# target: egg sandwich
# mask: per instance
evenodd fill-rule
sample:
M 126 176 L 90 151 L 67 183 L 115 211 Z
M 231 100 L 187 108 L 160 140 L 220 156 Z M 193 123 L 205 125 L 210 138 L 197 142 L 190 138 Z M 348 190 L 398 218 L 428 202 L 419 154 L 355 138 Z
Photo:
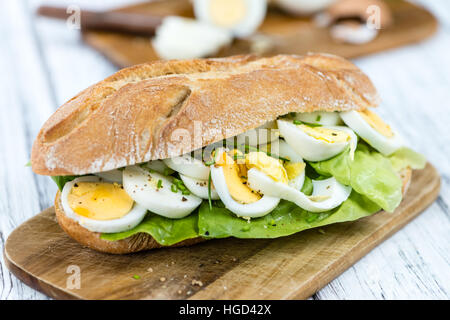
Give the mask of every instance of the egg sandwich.
M 397 131 L 383 121 L 373 110 L 379 103 L 378 95 L 369 78 L 350 62 L 339 57 L 323 54 L 311 54 L 304 56 L 281 55 L 265 58 L 246 56 L 211 59 L 156 61 L 124 69 L 83 91 L 59 108 L 44 125 L 34 142 L 31 158 L 32 169 L 35 173 L 52 177 L 59 187 L 55 201 L 56 218 L 64 231 L 81 244 L 102 252 L 121 254 L 162 247 L 191 245 L 209 239 L 230 237 L 245 238 L 275 238 L 334 223 L 357 220 L 382 210 L 393 212 L 400 203 L 409 183 L 412 170 L 424 168 L 425 159 L 407 147 Z

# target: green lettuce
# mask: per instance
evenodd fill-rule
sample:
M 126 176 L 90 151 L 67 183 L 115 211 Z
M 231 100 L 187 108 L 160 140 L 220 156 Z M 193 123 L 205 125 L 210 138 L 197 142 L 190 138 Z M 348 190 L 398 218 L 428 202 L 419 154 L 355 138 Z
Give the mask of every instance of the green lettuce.
M 78 177 L 76 176 L 51 176 L 52 180 L 56 183 L 60 191 L 62 191 L 63 188 L 66 183 L 71 181 Z
M 402 182 L 390 160 L 372 149 L 367 145 L 360 143 L 356 149 L 353 162 L 350 158 L 348 150 L 328 160 L 319 162 L 309 163 L 318 173 L 322 175 L 335 177 L 340 183 L 351 186 L 355 191 L 376 203 L 386 211 L 391 212 L 400 204 L 402 197 Z
M 330 211 L 319 213 L 314 213 L 306 211 L 297 206 L 293 203 L 284 200 L 280 201 L 279 205 L 270 213 L 264 217 L 252 219 L 249 221 L 239 218 L 230 211 L 223 207 L 214 206 L 211 211 L 207 204 L 203 203 L 199 210 L 199 231 L 201 236 L 207 238 L 223 238 L 227 237 L 248 238 L 274 238 L 291 235 L 304 230 L 340 222 L 353 221 L 371 215 L 380 210 L 380 207 L 365 197 L 353 191 L 349 198 L 339 207 Z
M 160 244 L 169 246 L 185 240 L 198 237 L 199 234 L 198 229 L 198 213 L 196 212 L 182 219 L 171 219 L 160 216 L 153 213 L 148 213 L 145 219 L 136 227 L 130 230 L 118 233 L 105 233 L 101 234 L 101 239 L 112 241 L 115 241 L 127 238 L 142 232 L 150 235 Z
M 406 147 L 403 147 L 398 150 L 388 157 L 389 158 L 393 167 L 396 171 L 400 171 L 403 169 L 408 167 L 412 169 L 424 169 L 426 162 L 426 158 L 422 155 Z

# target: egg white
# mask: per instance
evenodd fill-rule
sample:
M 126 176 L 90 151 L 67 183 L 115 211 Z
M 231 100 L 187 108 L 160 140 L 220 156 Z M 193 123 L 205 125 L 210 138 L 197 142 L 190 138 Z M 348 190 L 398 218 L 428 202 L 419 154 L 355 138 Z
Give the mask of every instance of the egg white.
M 180 192 L 172 192 L 171 188 L 173 177 L 169 176 L 165 176 L 156 172 L 151 173 L 137 166 L 129 166 L 123 172 L 123 185 L 125 190 L 135 202 L 153 213 L 172 219 L 179 219 L 188 215 L 198 207 L 203 200 L 192 194 L 188 195 L 184 195 Z M 157 181 L 162 180 L 162 187 L 157 189 Z
M 195 15 L 197 19 L 203 22 L 220 27 L 226 28 L 232 32 L 237 37 L 247 37 L 256 31 L 265 18 L 267 7 L 267 0 L 241 0 L 247 8 L 243 19 L 230 26 L 219 26 L 210 13 L 211 0 L 194 0 L 193 2 Z
M 351 192 L 351 187 L 342 185 L 333 177 L 325 180 L 313 180 L 313 192 L 311 196 L 307 196 L 298 189 L 295 188 L 290 185 L 275 181 L 262 172 L 254 168 L 253 168 L 248 171 L 248 185 L 253 189 L 270 196 L 287 200 L 292 202 L 305 210 L 312 212 L 322 212 L 330 210 L 338 206 L 347 199 Z M 322 196 L 329 197 L 323 201 L 314 201 L 312 197 Z
M 77 214 L 73 211 L 68 202 L 68 195 L 75 184 L 81 182 L 102 182 L 101 178 L 94 176 L 84 176 L 75 179 L 65 184 L 61 193 L 61 202 L 65 215 L 79 223 L 83 227 L 93 232 L 112 233 L 121 232 L 132 229 L 141 222 L 147 213 L 147 209 L 135 202 L 129 213 L 119 219 L 105 220 L 94 220 Z
M 352 129 L 364 140 L 370 145 L 384 155 L 389 155 L 391 154 L 403 146 L 404 146 L 404 142 L 402 137 L 395 130 L 391 129 L 393 133 L 393 137 L 390 138 L 385 136 L 370 126 L 358 112 L 353 110 L 354 111 L 341 112 L 340 115 L 345 124 Z
M 303 158 L 296 152 L 283 140 L 277 139 L 279 140 L 273 141 L 270 145 L 270 150 L 268 150 L 268 145 L 261 147 L 261 150 L 266 151 L 270 151 L 272 156 L 276 158 L 281 157 L 289 160 L 289 163 L 293 164 L 296 163 L 304 163 Z M 305 170 L 301 174 L 294 178 L 289 180 L 288 184 L 292 187 L 299 190 L 301 189 L 304 183 L 305 177 Z
M 348 128 L 341 126 L 322 126 L 325 128 L 336 130 L 344 131 L 350 135 L 350 141 L 344 142 L 329 143 L 313 138 L 298 127 L 292 122 L 284 120 L 278 120 L 278 126 L 281 135 L 293 150 L 303 157 L 305 160 L 312 161 L 321 161 L 326 160 L 342 152 L 346 147 L 350 145 L 353 152 L 356 148 L 357 138 L 353 131 Z
M 162 160 L 170 168 L 176 171 L 189 177 L 201 180 L 208 180 L 210 168 L 204 164 L 201 160 L 194 158 L 189 154 L 186 154 L 181 156 Z
M 155 36 L 152 41 L 152 44 L 159 57 L 163 59 L 190 59 L 211 56 L 218 52 L 221 48 L 230 44 L 233 38 L 231 32 L 223 28 L 221 28 L 194 19 L 172 16 L 170 16 L 163 19 L 162 24 L 157 28 Z
M 296 113 L 295 112 L 294 119 L 297 120 L 308 123 L 319 124 L 325 126 L 336 126 L 343 123 L 338 112 L 332 112 L 314 111 L 316 112 Z
M 182 174 L 180 174 L 180 177 L 187 189 L 195 195 L 203 199 L 209 199 L 208 192 L 208 180 L 203 180 L 192 178 Z M 218 200 L 219 196 L 213 185 L 211 187 L 211 199 L 214 200 Z
M 154 160 L 146 163 L 142 164 L 142 166 L 144 169 L 146 168 L 157 172 L 163 174 L 168 170 L 170 171 L 171 169 L 161 160 Z
M 223 171 L 223 166 L 212 166 L 211 171 L 211 177 L 217 192 L 221 200 L 224 204 L 226 208 L 238 216 L 246 218 L 252 218 L 261 217 L 266 215 L 276 208 L 280 200 L 281 199 L 265 195 L 258 201 L 248 204 L 241 204 L 233 199 L 228 189 Z M 216 157 L 221 157 L 223 150 L 219 149 L 217 153 Z

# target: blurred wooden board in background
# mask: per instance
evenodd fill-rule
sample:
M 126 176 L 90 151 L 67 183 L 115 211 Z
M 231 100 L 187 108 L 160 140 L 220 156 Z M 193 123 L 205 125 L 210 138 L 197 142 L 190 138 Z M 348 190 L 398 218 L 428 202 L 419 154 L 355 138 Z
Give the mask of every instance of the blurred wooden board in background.
M 125 255 L 112 255 L 100 253 L 81 246 L 62 231 L 57 222 L 53 208 L 48 209 L 24 223 L 12 232 L 5 244 L 4 259 L 9 270 L 26 284 L 54 298 L 64 299 L 306 299 L 343 272 L 371 250 L 418 215 L 437 198 L 440 187 L 440 175 L 430 163 L 424 170 L 414 171 L 410 187 L 401 204 L 394 213 L 381 212 L 353 222 L 335 224 L 298 233 L 292 236 L 275 239 L 241 239 L 229 238 L 208 241 L 191 247 L 163 249 Z M 72 288 L 70 280 L 74 269 L 80 268 L 80 288 Z
M 438 24 L 433 15 L 424 9 L 411 3 L 401 0 L 386 0 L 393 13 L 394 21 L 393 25 L 387 29 L 381 30 L 377 38 L 369 43 L 361 45 L 355 45 L 336 43 L 331 39 L 328 28 L 319 28 L 308 18 L 301 18 L 289 16 L 275 9 L 270 9 L 266 18 L 259 30 L 261 36 L 254 41 L 242 40 L 237 40 L 229 47 L 221 51 L 218 56 L 255 53 L 255 45 L 260 46 L 262 40 L 271 47 L 263 55 L 286 54 L 304 54 L 308 52 L 327 52 L 349 58 L 354 58 L 421 41 L 434 34 L 437 29 Z M 91 46 L 99 51 L 114 64 L 120 68 L 159 59 L 153 48 L 149 37 L 114 33 L 89 31 L 83 34 L 84 41 Z M 193 17 L 193 12 L 189 0 L 161 0 L 153 2 L 143 3 L 119 9 L 117 11 L 147 13 L 154 15 L 175 15 Z

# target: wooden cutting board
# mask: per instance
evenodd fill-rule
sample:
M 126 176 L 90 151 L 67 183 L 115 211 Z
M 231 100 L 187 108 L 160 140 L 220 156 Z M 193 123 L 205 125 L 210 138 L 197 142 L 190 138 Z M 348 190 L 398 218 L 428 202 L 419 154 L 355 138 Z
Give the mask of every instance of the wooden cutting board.
M 361 45 L 353 45 L 336 43 L 331 39 L 328 28 L 318 28 L 309 18 L 300 18 L 289 16 L 278 10 L 270 9 L 266 18 L 258 33 L 264 36 L 263 45 L 260 37 L 253 41 L 236 40 L 232 46 L 221 51 L 217 56 L 226 56 L 240 54 L 259 53 L 262 46 L 267 48 L 262 55 L 287 54 L 304 54 L 308 52 L 324 52 L 331 53 L 348 58 L 353 58 L 421 41 L 435 33 L 438 23 L 431 13 L 420 7 L 402 0 L 386 0 L 393 12 L 394 22 L 393 26 L 381 31 L 376 39 L 367 44 Z M 152 46 L 149 37 L 137 36 L 107 32 L 84 32 L 83 37 L 85 42 L 102 53 L 106 57 L 117 66 L 121 68 L 136 64 L 159 59 Z M 145 3 L 119 9 L 116 11 L 147 13 L 154 15 L 175 15 L 193 17 L 193 12 L 189 0 L 165 0 Z
M 7 239 L 4 252 L 5 261 L 10 271 L 26 284 L 54 298 L 63 299 L 259 299 L 303 299 L 309 297 L 352 265 L 372 249 L 415 217 L 435 200 L 439 193 L 440 177 L 435 168 L 429 163 L 424 170 L 414 172 L 409 190 L 402 203 L 394 213 L 381 212 L 358 221 L 331 225 L 298 233 L 292 236 L 277 239 L 245 240 L 231 238 L 210 241 L 190 247 L 162 249 L 120 256 L 99 253 L 82 246 L 68 237 L 57 225 L 53 208 L 49 208 L 20 226 Z M 80 269 L 80 288 L 67 288 L 77 284 L 73 282 L 74 270 Z

